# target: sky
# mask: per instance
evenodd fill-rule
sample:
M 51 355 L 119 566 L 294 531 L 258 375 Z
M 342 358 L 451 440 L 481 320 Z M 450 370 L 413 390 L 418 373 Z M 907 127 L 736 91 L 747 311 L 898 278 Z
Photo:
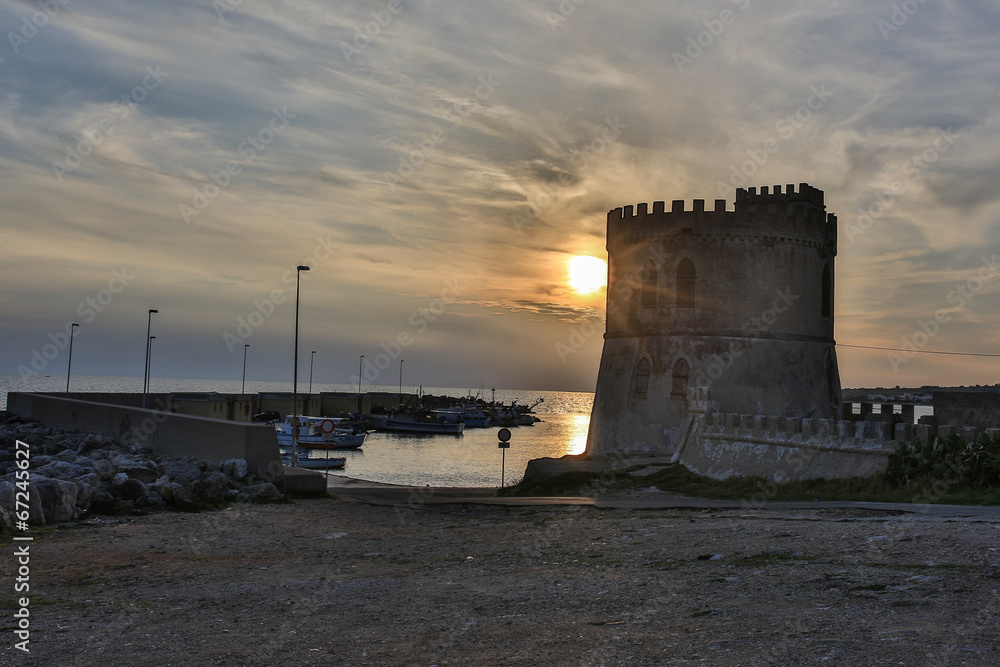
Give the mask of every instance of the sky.
M 438 0 L 308 1 L 0 0 L 0 372 L 65 374 L 67 331 L 75 321 L 73 374 L 142 376 L 150 308 L 154 377 L 240 379 L 246 349 L 248 379 L 292 381 L 296 266 L 311 267 L 299 275 L 299 379 L 307 373 L 313 349 L 316 382 L 375 385 L 409 385 L 593 391 L 602 347 L 604 292 L 579 293 L 568 283 L 568 261 L 579 254 L 605 259 L 606 211 L 643 201 L 735 198 L 736 187 L 807 182 L 821 189 L 840 223 L 836 300 L 838 354 L 844 387 L 992 384 L 1000 380 L 1000 358 L 893 353 L 848 345 L 1000 355 L 1000 266 L 993 263 L 1000 239 L 1000 133 L 999 6 L 986 0 L 824 1 L 503 0 L 485 3 Z

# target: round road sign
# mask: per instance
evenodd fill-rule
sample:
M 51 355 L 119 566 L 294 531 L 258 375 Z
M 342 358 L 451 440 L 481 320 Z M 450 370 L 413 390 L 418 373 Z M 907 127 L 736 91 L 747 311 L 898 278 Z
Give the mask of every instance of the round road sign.
M 503 428 L 498 431 L 498 439 L 502 442 L 508 442 L 511 437 L 511 431 L 507 428 Z

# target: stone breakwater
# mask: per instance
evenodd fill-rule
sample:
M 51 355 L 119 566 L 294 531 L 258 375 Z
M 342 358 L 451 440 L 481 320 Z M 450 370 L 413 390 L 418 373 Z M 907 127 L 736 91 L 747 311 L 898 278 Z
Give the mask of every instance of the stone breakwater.
M 284 476 L 250 472 L 245 459 L 231 459 L 217 463 L 191 458 L 183 459 L 158 455 L 143 445 L 125 445 L 107 436 L 56 428 L 0 410 L 0 520 L 8 527 L 13 525 L 16 498 L 19 466 L 16 454 L 18 440 L 27 444 L 29 480 L 28 485 L 30 523 L 38 525 L 75 519 L 87 512 L 116 513 L 132 510 L 193 509 L 202 504 L 236 500 L 253 501 L 277 500 L 283 497 Z

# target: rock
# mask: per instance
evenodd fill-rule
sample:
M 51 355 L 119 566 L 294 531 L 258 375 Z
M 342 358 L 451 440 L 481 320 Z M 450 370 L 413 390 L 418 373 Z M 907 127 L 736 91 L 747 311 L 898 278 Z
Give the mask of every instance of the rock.
M 172 482 L 161 489 L 161 494 L 167 502 L 181 509 L 192 509 L 197 505 L 198 499 L 192 489 L 177 482 Z
M 130 477 L 146 483 L 152 483 L 161 475 L 156 468 L 155 464 L 149 461 L 135 461 L 128 459 L 124 459 L 117 461 L 116 472 L 126 474 Z
M 230 478 L 237 481 L 241 481 L 245 479 L 249 471 L 248 465 L 246 459 L 230 459 L 223 461 L 220 465 L 221 471 Z
M 120 474 L 115 476 L 115 481 L 112 486 L 113 491 L 123 500 L 128 501 L 139 501 L 145 499 L 147 495 L 147 490 L 146 486 L 142 481 L 126 476 L 124 480 L 119 481 Z
M 194 483 L 200 479 L 202 472 L 199 467 L 187 462 L 181 461 L 165 461 L 161 465 L 164 474 L 168 475 L 171 480 L 175 482 L 179 482 Z
M 62 480 L 43 478 L 37 478 L 33 477 L 29 485 L 32 504 L 37 494 L 40 503 L 42 514 L 40 523 L 68 521 L 77 517 L 77 499 L 78 489 L 76 483 Z
M 239 490 L 239 497 L 246 500 L 257 501 L 262 501 L 277 500 L 283 497 L 281 492 L 271 483 L 265 482 L 258 484 L 244 487 Z
M 94 462 L 94 472 L 103 480 L 110 480 L 116 472 L 114 465 L 108 459 L 96 459 Z
M 16 488 L 14 482 L 10 481 L 0 481 L 0 519 L 5 525 L 9 527 L 13 526 L 14 517 L 15 495 Z
M 203 474 L 201 479 L 192 485 L 192 489 L 197 496 L 203 500 L 208 501 L 221 501 L 225 492 L 228 488 L 230 484 L 229 478 L 224 474 L 218 471 L 210 471 Z
M 34 472 L 43 476 L 57 479 L 70 480 L 81 476 L 87 474 L 88 470 L 77 464 L 59 460 L 55 460 L 44 466 L 34 467 Z
M 77 488 L 77 498 L 76 505 L 79 514 L 90 509 L 92 504 L 98 496 L 100 489 L 98 485 L 87 483 L 86 476 L 75 481 Z

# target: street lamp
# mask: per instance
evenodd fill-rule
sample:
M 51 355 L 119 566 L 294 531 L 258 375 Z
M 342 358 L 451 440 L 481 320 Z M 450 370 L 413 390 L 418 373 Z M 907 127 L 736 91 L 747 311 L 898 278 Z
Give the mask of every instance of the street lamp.
M 75 333 L 75 328 L 81 326 L 77 323 L 71 323 L 71 328 L 69 344 L 69 351 L 67 371 L 66 392 L 67 398 L 69 394 L 71 368 L 72 360 L 73 340 Z
M 402 389 L 401 391 L 402 383 L 402 372 L 404 359 L 400 359 L 399 382 L 399 394 L 398 399 L 399 409 L 402 410 Z
M 358 387 L 358 406 L 359 420 L 362 412 L 362 396 L 361 392 L 362 372 L 363 365 L 364 355 L 361 355 L 359 362 Z
M 155 309 L 148 309 L 147 330 L 147 342 L 144 369 L 143 400 L 142 405 L 143 409 L 147 407 L 147 396 L 149 380 L 150 348 L 150 337 L 151 315 L 159 311 Z
M 241 394 L 245 394 L 245 384 L 246 370 L 247 350 L 250 346 L 249 344 L 245 344 L 243 366 L 243 376 L 242 381 Z
M 313 365 L 314 359 L 316 352 L 314 349 L 311 353 L 310 368 L 309 390 L 309 394 L 311 398 L 312 391 L 313 369 Z
M 294 340 L 294 346 L 293 361 L 294 365 L 293 374 L 293 410 L 292 467 L 297 464 L 298 417 L 297 413 L 298 408 L 297 401 L 297 377 L 298 333 L 299 311 L 299 296 L 300 274 L 303 271 L 309 271 L 310 267 L 303 265 L 299 265 L 296 269 L 296 296 Z
M 147 384 L 151 386 L 151 375 L 150 371 L 151 363 L 151 355 L 152 349 L 151 347 L 152 341 L 157 337 L 153 336 L 149 336 L 147 342 L 147 350 L 148 348 L 146 374 L 148 379 Z M 144 396 L 145 399 L 145 393 Z

